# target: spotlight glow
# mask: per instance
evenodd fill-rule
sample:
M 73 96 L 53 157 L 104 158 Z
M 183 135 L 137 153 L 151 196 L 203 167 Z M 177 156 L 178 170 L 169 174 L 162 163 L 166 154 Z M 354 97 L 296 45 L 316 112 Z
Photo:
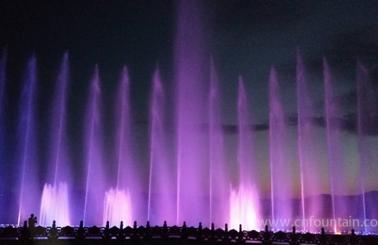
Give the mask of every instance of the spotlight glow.
M 127 226 L 132 224 L 132 209 L 131 203 L 130 194 L 128 190 L 123 190 L 111 188 L 105 193 L 103 217 L 104 217 L 103 223 L 109 222 L 111 226 L 116 225 L 118 226 L 122 220 Z
M 39 224 L 43 226 L 48 226 L 52 225 L 53 221 L 56 220 L 56 225 L 60 226 L 71 225 L 69 214 L 69 203 L 68 190 L 67 183 L 61 182 L 58 185 L 45 184 L 43 189 L 41 201 L 40 210 Z
M 257 230 L 260 228 L 258 223 L 259 221 L 259 200 L 255 186 L 242 186 L 237 190 L 231 190 L 229 204 L 230 202 L 230 219 L 229 224 L 231 229 L 238 229 L 240 223 L 243 225 L 243 229 L 250 230 Z

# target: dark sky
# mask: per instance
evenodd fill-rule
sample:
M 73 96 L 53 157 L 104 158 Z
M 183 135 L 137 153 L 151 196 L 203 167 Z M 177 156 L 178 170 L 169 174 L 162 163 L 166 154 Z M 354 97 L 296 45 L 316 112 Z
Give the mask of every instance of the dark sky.
M 33 53 L 37 55 L 39 66 L 39 78 L 42 86 L 50 86 L 55 74 L 63 52 L 69 51 L 70 56 L 72 84 L 73 94 L 79 93 L 87 84 L 95 64 L 99 64 L 105 91 L 109 85 L 113 89 L 122 67 L 125 63 L 130 67 L 131 75 L 135 77 L 134 89 L 143 94 L 147 89 L 147 82 L 156 63 L 169 64 L 173 19 L 172 3 L 168 1 L 120 1 L 112 3 L 105 1 L 54 1 L 50 2 L 22 1 L 1 1 L 0 6 L 0 27 L 1 31 L 0 38 L 1 45 L 8 47 L 9 66 L 12 74 L 7 76 L 17 80 L 27 58 Z
M 126 64 L 130 67 L 131 75 L 134 82 L 132 87 L 135 103 L 144 110 L 147 106 L 146 97 L 153 68 L 159 62 L 165 80 L 170 80 L 172 71 L 172 63 L 175 26 L 175 13 L 176 1 L 163 0 L 153 1 L 28 1 L 2 0 L 0 4 L 0 45 L 8 48 L 11 79 L 18 79 L 27 58 L 34 52 L 38 56 L 40 80 L 43 86 L 54 77 L 62 52 L 69 50 L 74 91 L 80 91 L 90 76 L 94 65 L 98 62 L 104 83 L 104 89 L 113 89 L 122 66 Z M 353 69 L 357 55 L 370 64 L 376 64 L 378 55 L 378 3 L 374 1 L 345 0 L 335 1 L 296 1 L 213 0 L 202 1 L 204 6 L 203 17 L 208 35 L 208 46 L 216 61 L 224 86 L 231 86 L 234 91 L 232 83 L 240 73 L 245 76 L 248 90 L 264 91 L 269 67 L 273 64 L 278 67 L 284 80 L 290 84 L 294 65 L 296 48 L 300 47 L 305 56 L 307 64 L 315 70 L 319 67 L 322 55 L 326 55 L 337 70 L 347 71 L 345 75 L 349 79 L 354 76 Z M 142 113 L 137 117 L 142 121 L 146 115 Z

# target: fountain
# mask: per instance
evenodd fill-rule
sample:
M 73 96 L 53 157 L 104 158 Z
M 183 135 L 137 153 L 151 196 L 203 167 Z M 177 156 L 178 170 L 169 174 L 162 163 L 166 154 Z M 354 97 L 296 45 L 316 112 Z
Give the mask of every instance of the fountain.
M 119 83 L 118 96 L 116 106 L 116 121 L 117 125 L 116 140 L 117 171 L 116 182 L 116 186 L 106 192 L 106 197 L 104 201 L 104 220 L 109 221 L 111 225 L 118 225 L 122 220 L 125 222 L 131 222 L 126 224 L 130 225 L 133 218 L 132 214 L 137 212 L 133 212 L 133 202 L 135 205 L 138 201 L 131 196 L 130 186 L 137 186 L 136 183 L 135 172 L 133 168 L 133 162 L 130 138 L 131 134 L 130 121 L 129 90 L 129 76 L 127 68 L 124 66 Z
M 373 113 L 377 111 L 377 105 L 372 84 L 370 80 L 367 68 L 363 66 L 359 61 L 357 67 L 357 76 L 356 80 L 357 84 L 357 117 L 358 149 L 360 165 L 359 170 L 360 170 L 359 181 L 361 197 L 362 212 L 359 218 L 365 220 L 374 218 L 374 213 L 377 212 L 372 195 L 366 195 L 372 190 L 370 186 L 369 179 L 373 178 L 374 173 L 373 168 L 374 159 L 373 150 L 375 146 L 370 139 L 370 132 L 376 128 L 374 118 L 375 114 Z M 364 227 L 364 232 L 367 233 L 374 232 L 370 227 Z
M 272 68 L 270 72 L 269 81 L 269 142 L 270 156 L 271 186 L 271 211 L 272 220 L 289 220 L 294 218 L 294 205 L 293 198 L 295 198 L 294 191 L 294 184 L 296 176 L 294 176 L 294 164 L 290 160 L 288 153 L 288 141 L 289 143 L 288 132 L 287 117 L 283 109 L 283 104 L 280 97 L 279 90 L 279 86 L 277 74 L 275 68 Z M 273 228 L 282 229 L 285 227 L 277 223 Z
M 56 225 L 63 226 L 71 224 L 69 212 L 70 210 L 69 203 L 68 188 L 66 182 L 60 182 L 52 185 L 50 184 L 45 184 L 43 188 L 40 205 L 39 224 L 43 226 L 49 226 L 53 224 L 53 221 L 56 221 Z
M 218 77 L 213 60 L 211 58 L 210 69 L 210 79 L 208 103 L 208 110 L 209 116 L 208 120 L 209 146 L 209 223 L 213 222 L 216 226 L 220 227 L 227 222 L 228 218 L 227 210 L 229 209 L 227 195 L 228 197 L 229 179 L 226 173 L 227 169 L 225 157 L 224 135 L 222 129 L 220 101 L 221 96 L 220 94 Z
M 87 116 L 85 123 L 87 126 L 85 130 L 85 163 L 86 167 L 84 207 L 83 212 L 83 218 L 84 224 L 97 225 L 101 225 L 103 221 L 101 214 L 103 210 L 104 190 L 105 186 L 104 167 L 102 147 L 102 124 L 100 109 L 100 91 L 100 81 L 98 67 L 96 66 L 91 82 L 88 100 L 88 104 L 86 116 Z
M 100 224 L 105 224 L 108 220 L 110 225 L 115 226 L 119 225 L 122 222 L 131 225 L 133 221 L 131 216 L 132 212 L 131 199 L 130 193 L 119 188 L 115 189 L 112 188 L 105 192 L 104 204 L 103 217 L 103 222 Z
M 150 157 L 149 180 L 148 211 L 147 218 L 154 225 L 161 225 L 165 221 L 171 224 L 176 222 L 176 199 L 174 193 L 176 193 L 176 187 L 171 181 L 175 179 L 174 166 L 169 156 L 168 139 L 166 134 L 167 130 L 165 126 L 165 95 L 163 86 L 161 80 L 159 69 L 156 69 L 153 76 L 150 111 Z
M 232 190 L 229 197 L 230 199 L 230 217 L 229 224 L 232 229 L 238 229 L 239 225 L 242 224 L 244 229 L 249 230 L 261 230 L 261 223 L 260 225 L 261 218 L 259 212 L 260 208 L 258 204 L 259 199 L 256 188 L 254 186 L 242 185 L 236 190 Z
M 56 84 L 54 99 L 51 112 L 52 116 L 51 124 L 51 138 L 50 165 L 51 169 L 49 171 L 48 180 L 43 189 L 42 194 L 40 212 L 39 223 L 44 226 L 51 225 L 54 219 L 57 225 L 64 225 L 71 224 L 69 213 L 69 199 L 68 195 L 69 189 L 67 184 L 70 175 L 69 166 L 69 159 L 67 150 L 66 127 L 66 112 L 67 96 L 68 74 L 68 53 L 64 54 L 60 70 Z
M 208 179 L 209 173 L 207 149 L 208 136 L 206 131 L 203 126 L 207 121 L 206 115 L 208 115 L 206 104 L 206 60 L 203 34 L 198 4 L 194 1 L 180 1 L 178 8 L 178 22 L 176 38 L 175 74 L 176 90 L 176 139 L 177 185 L 177 210 L 176 223 L 179 224 L 185 221 L 191 224 L 195 224 L 201 221 L 205 222 L 209 220 L 209 186 Z
M 0 125 L 5 125 L 4 114 L 5 106 L 5 87 L 6 79 L 5 75 L 6 67 L 6 52 L 4 49 L 0 58 Z M 5 170 L 5 154 L 6 152 L 3 146 L 0 150 L 0 179 L 6 179 Z M 0 126 L 0 145 L 5 145 L 5 140 L 4 138 L 5 132 L 4 128 Z M 5 185 L 1 185 L 3 186 L 0 186 L 0 197 L 6 196 L 5 195 Z M 2 215 L 1 213 L 0 215 L 0 219 L 5 219 Z M 4 208 L 8 208 L 5 205 L 0 207 Z
M 341 200 L 338 196 L 344 194 L 344 187 L 345 179 L 342 178 L 346 175 L 342 171 L 344 170 L 343 165 L 343 159 L 341 145 L 342 147 L 341 136 L 341 120 L 340 122 L 341 115 L 340 106 L 335 96 L 335 93 L 333 85 L 333 80 L 330 68 L 325 58 L 323 62 L 324 69 L 325 107 L 326 132 L 327 138 L 328 157 L 330 178 L 331 195 L 332 215 L 333 219 L 340 217 L 345 217 L 346 208 L 347 208 L 345 200 Z M 334 224 L 333 230 L 336 234 L 341 229 Z
M 152 71 L 147 119 L 140 121 L 133 117 L 133 111 L 139 112 L 143 107 L 134 107 L 132 92 L 134 77 L 124 65 L 118 84 L 111 95 L 115 95 L 111 103 L 105 103 L 110 85 L 101 90 L 100 69 L 96 66 L 88 85 L 88 94 L 79 95 L 88 101 L 79 123 L 83 125 L 82 135 L 72 135 L 71 124 L 77 117 L 71 116 L 68 54 L 64 54 L 58 72 L 51 104 L 48 130 L 38 132 L 44 125 L 39 115 L 38 104 L 44 87 L 37 87 L 37 63 L 35 55 L 27 63 L 21 96 L 14 99 L 19 105 L 18 126 L 10 125 L 18 134 L 4 134 L 6 122 L 13 119 L 5 112 L 4 102 L 12 93 L 7 94 L 5 52 L 0 59 L 0 141 L 10 143 L 0 151 L 0 208 L 0 218 L 19 225 L 33 212 L 38 218 L 39 225 L 50 226 L 55 221 L 58 226 L 77 225 L 82 219 L 85 226 L 121 225 L 132 226 L 135 220 L 140 224 L 148 220 L 150 225 L 178 225 L 197 226 L 200 221 L 205 226 L 224 227 L 225 223 L 232 229 L 261 229 L 267 224 L 274 230 L 286 230 L 295 225 L 302 231 L 318 232 L 322 226 L 334 233 L 342 232 L 353 227 L 359 232 L 378 232 L 376 227 L 357 227 L 352 225 L 308 223 L 314 221 L 356 218 L 360 221 L 377 218 L 376 200 L 378 187 L 375 180 L 377 156 L 376 91 L 370 80 L 369 70 L 358 62 L 356 84 L 357 110 L 349 115 L 356 121 L 356 129 L 344 125 L 346 118 L 340 100 L 336 77 L 330 64 L 324 58 L 323 67 L 324 90 L 318 96 L 314 95 L 303 57 L 298 51 L 296 62 L 295 92 L 297 103 L 291 115 L 285 104 L 284 81 L 275 68 L 271 68 L 266 84 L 268 91 L 266 101 L 258 101 L 249 90 L 255 88 L 255 82 L 245 83 L 242 77 L 223 88 L 225 78 L 217 68 L 217 60 L 207 54 L 201 7 L 197 1 L 181 1 L 178 5 L 178 20 L 174 50 L 173 75 L 170 81 L 163 66 Z M 230 99 L 235 105 L 236 118 L 225 114 L 223 101 Z M 255 111 L 262 103 L 270 106 L 260 114 L 270 115 L 264 118 Z M 42 154 L 37 147 L 43 144 L 44 138 L 48 138 L 48 145 Z M 1 196 L 9 194 L 4 187 L 12 186 L 15 198 Z M 15 206 L 18 210 L 8 212 L 2 207 Z M 353 151 L 355 158 L 347 158 L 352 154 L 346 151 Z M 235 95 L 229 95 L 235 86 Z M 77 146 L 77 151 L 70 149 Z
M 19 147 L 18 152 L 20 169 L 18 170 L 20 174 L 19 187 L 18 211 L 17 224 L 19 224 L 31 214 L 36 212 L 38 209 L 38 204 L 37 199 L 41 192 L 38 187 L 37 178 L 38 169 L 36 151 L 35 111 L 37 86 L 36 69 L 36 58 L 34 55 L 28 62 L 25 75 L 21 101 L 19 127 L 19 141 L 18 143 Z
M 297 53 L 297 78 L 297 109 L 298 115 L 297 138 L 298 157 L 300 168 L 301 198 L 301 215 L 302 220 L 307 220 L 311 217 L 323 217 L 322 211 L 326 206 L 323 201 L 315 197 L 322 194 L 322 187 L 318 185 L 314 185 L 318 180 L 322 178 L 322 173 L 317 170 L 323 167 L 319 164 L 323 161 L 319 157 L 321 151 L 316 147 L 317 143 L 317 135 L 319 135 L 319 131 L 315 121 L 316 116 L 314 106 L 314 102 L 310 92 L 310 85 L 307 77 L 306 76 L 305 66 L 302 58 L 300 52 Z M 316 232 L 317 228 L 308 226 L 304 222 L 302 229 Z
M 251 123 L 250 122 L 247 97 L 242 76 L 239 77 L 238 102 L 238 147 L 237 158 L 239 170 L 239 184 L 236 189 L 232 188 L 230 195 L 230 227 L 236 229 L 238 228 L 239 224 L 243 224 L 246 229 L 256 229 L 256 230 L 264 228 L 257 223 L 260 219 L 260 202 L 258 193 L 256 187 L 256 182 L 258 179 L 258 165 L 256 161 L 256 155 L 254 143 L 255 139 L 254 138 L 253 132 L 250 127 Z

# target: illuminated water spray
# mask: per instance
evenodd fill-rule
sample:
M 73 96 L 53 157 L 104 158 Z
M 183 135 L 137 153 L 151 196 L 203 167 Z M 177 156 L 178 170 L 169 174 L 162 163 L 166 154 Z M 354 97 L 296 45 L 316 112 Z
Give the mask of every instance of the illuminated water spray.
M 250 185 L 242 185 L 236 190 L 232 190 L 230 196 L 230 219 L 229 223 L 230 227 L 234 229 L 238 229 L 239 225 L 242 223 L 243 229 L 250 230 L 258 230 L 262 227 L 261 223 L 260 225 L 261 217 L 259 213 L 260 208 L 258 203 L 259 199 L 256 188 Z
M 130 193 L 126 190 L 114 189 L 112 188 L 106 192 L 104 197 L 103 224 L 106 224 L 106 222 L 109 221 L 109 225 L 116 226 L 120 225 L 121 221 L 128 225 L 131 225 L 133 221 L 131 216 L 132 212 Z
M 342 155 L 341 120 L 341 112 L 339 103 L 337 99 L 330 67 L 326 59 L 323 60 L 323 65 L 325 97 L 324 101 L 325 105 L 326 132 L 327 140 L 327 152 L 330 177 L 331 198 L 332 212 L 332 218 L 336 219 L 340 217 L 345 217 L 345 213 L 347 213 L 347 203 L 336 196 L 341 195 L 345 193 L 345 179 L 346 175 L 343 167 L 345 163 Z M 332 228 L 335 233 L 340 232 L 340 228 L 335 223 Z
M 276 221 L 284 219 L 291 219 L 293 216 L 293 183 L 295 180 L 293 171 L 294 167 L 292 162 L 289 161 L 288 148 L 287 146 L 289 141 L 288 132 L 287 118 L 283 108 L 283 105 L 280 94 L 279 83 L 275 68 L 272 68 L 270 72 L 269 81 L 269 155 L 271 178 L 271 213 L 272 220 Z M 279 229 L 283 228 L 280 224 L 276 224 L 274 228 Z
M 109 221 L 111 225 L 119 225 L 122 220 L 127 225 L 131 225 L 133 211 L 132 200 L 130 191 L 130 187 L 137 185 L 135 173 L 133 170 L 133 159 L 131 147 L 131 118 L 129 102 L 129 76 L 127 68 L 124 66 L 119 83 L 116 114 L 116 122 L 117 126 L 116 137 L 116 154 L 117 168 L 116 185 L 114 188 L 110 188 L 105 194 L 104 204 L 103 223 Z M 134 199 L 134 205 L 137 205 L 137 199 Z
M 86 169 L 84 205 L 83 217 L 85 225 L 102 225 L 103 219 L 101 215 L 103 211 L 104 189 L 105 185 L 104 172 L 102 137 L 102 123 L 100 109 L 100 81 L 98 67 L 96 66 L 91 82 L 90 86 L 86 116 L 87 116 L 85 123 L 85 162 Z
M 63 182 L 58 183 L 53 185 L 45 184 L 43 190 L 41 199 L 39 219 L 39 224 L 45 226 L 51 226 L 53 223 L 53 221 L 56 221 L 56 225 L 63 226 L 71 224 L 69 217 L 70 217 L 69 213 L 70 209 L 69 204 L 68 188 L 67 184 Z
M 297 88 L 297 111 L 298 115 L 297 138 L 297 148 L 300 171 L 301 197 L 300 214 L 299 216 L 303 221 L 310 218 L 311 217 L 322 217 L 322 211 L 326 205 L 323 201 L 312 197 L 316 196 L 322 193 L 322 185 L 313 185 L 326 173 L 322 173 L 318 170 L 321 166 L 322 159 L 319 157 L 321 154 L 315 143 L 319 133 L 314 118 L 316 117 L 313 99 L 310 92 L 310 85 L 303 60 L 299 52 L 298 51 L 297 58 L 296 72 Z M 307 231 L 311 231 L 315 232 L 319 229 L 316 227 L 312 227 L 303 222 L 301 229 Z
M 28 62 L 24 81 L 24 85 L 22 93 L 20 113 L 20 118 L 18 132 L 19 130 L 19 150 L 20 172 L 19 206 L 17 224 L 20 224 L 24 220 L 32 213 L 38 216 L 38 211 L 40 191 L 37 182 L 38 164 L 37 166 L 36 146 L 35 113 L 37 84 L 36 65 L 36 59 L 34 55 Z
M 52 106 L 51 115 L 52 113 L 50 140 L 51 144 L 49 178 L 50 182 L 45 184 L 42 192 L 39 222 L 42 225 L 47 226 L 52 224 L 53 220 L 55 220 L 57 225 L 64 225 L 71 224 L 70 219 L 69 211 L 68 181 L 70 178 L 69 161 L 66 138 L 66 117 L 67 91 L 69 67 L 68 66 L 68 54 L 66 53 L 63 58 L 55 89 L 54 100 Z
M 5 97 L 6 69 L 6 51 L 4 48 L 0 57 L 0 145 L 5 145 L 5 120 L 5 116 L 4 112 L 5 108 Z M 6 161 L 5 156 L 6 150 L 5 152 L 5 147 L 1 147 L 0 150 L 0 179 L 4 179 L 3 180 L 7 179 L 6 176 L 6 167 L 5 163 Z M 5 191 L 6 189 L 5 185 L 1 185 L 3 186 L 0 186 L 0 196 L 4 196 Z M 0 205 L 2 209 L 6 209 L 7 207 L 5 205 L 1 204 Z M 1 216 L 1 212 L 0 214 L 0 218 L 5 218 Z
M 230 206 L 228 202 L 229 190 L 229 178 L 226 172 L 227 170 L 225 156 L 224 135 L 222 127 L 220 102 L 221 104 L 221 93 L 220 93 L 218 77 L 213 60 L 211 60 L 210 69 L 210 81 L 208 101 L 209 119 L 208 127 L 209 133 L 209 211 L 210 209 L 209 217 L 209 221 L 214 223 L 215 226 L 220 227 L 228 221 L 228 211 Z
M 208 132 L 204 126 L 207 122 L 207 109 L 206 105 L 207 91 L 207 85 L 206 68 L 208 67 L 204 45 L 204 32 L 201 20 L 199 1 L 180 1 L 178 7 L 178 20 L 175 44 L 175 114 L 177 178 L 177 224 L 181 224 L 185 221 L 192 225 L 197 224 L 201 221 L 206 223 L 209 219 L 209 200 L 208 195 L 209 187 L 208 136 Z
M 230 195 L 230 226 L 236 230 L 241 223 L 246 229 L 256 229 L 260 228 L 258 223 L 260 217 L 259 198 L 255 182 L 257 179 L 257 165 L 254 146 L 254 133 L 251 128 L 250 113 L 249 113 L 247 97 L 242 77 L 239 77 L 238 100 L 238 149 L 237 158 L 239 169 L 239 185 L 235 188 L 231 187 L 232 189 Z
M 168 139 L 167 135 L 165 105 L 165 97 L 166 95 L 162 84 L 159 70 L 156 69 L 153 76 L 152 85 L 152 91 L 150 105 L 150 157 L 149 180 L 148 202 L 147 219 L 154 225 L 161 225 L 165 220 L 170 224 L 174 224 L 176 221 L 176 197 L 172 194 L 176 192 L 176 187 L 174 170 L 175 168 L 169 155 Z

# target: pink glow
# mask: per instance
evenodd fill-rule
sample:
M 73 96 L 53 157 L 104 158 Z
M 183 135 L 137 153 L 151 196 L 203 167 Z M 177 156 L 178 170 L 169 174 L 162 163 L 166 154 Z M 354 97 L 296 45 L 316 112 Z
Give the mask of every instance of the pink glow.
M 55 219 L 57 226 L 63 226 L 71 224 L 69 214 L 69 203 L 68 190 L 67 183 L 63 182 L 58 183 L 60 184 L 55 185 L 45 184 L 43 189 L 40 208 L 39 224 L 43 226 L 51 226 Z
M 174 224 L 176 216 L 175 196 L 172 194 L 176 192 L 175 174 L 174 172 L 175 166 L 172 162 L 172 157 L 168 154 L 169 150 L 165 124 L 166 120 L 165 107 L 165 95 L 164 90 L 160 76 L 160 71 L 156 69 L 153 76 L 153 81 L 151 97 L 150 116 L 150 161 L 149 178 L 148 201 L 147 219 L 151 222 L 152 225 L 161 225 L 165 220 L 170 224 Z
M 129 190 L 124 190 L 111 188 L 110 190 L 105 193 L 103 217 L 104 217 L 103 223 L 109 222 L 111 226 L 118 226 L 122 220 L 125 225 L 132 225 L 132 208 L 130 194 Z
M 256 188 L 253 186 L 240 186 L 238 190 L 234 189 L 231 190 L 229 201 L 230 207 L 230 219 L 229 224 L 231 229 L 238 229 L 240 223 L 243 225 L 243 229 L 250 230 L 259 230 L 259 219 L 260 221 L 259 212 L 260 209 L 259 204 L 259 200 Z

